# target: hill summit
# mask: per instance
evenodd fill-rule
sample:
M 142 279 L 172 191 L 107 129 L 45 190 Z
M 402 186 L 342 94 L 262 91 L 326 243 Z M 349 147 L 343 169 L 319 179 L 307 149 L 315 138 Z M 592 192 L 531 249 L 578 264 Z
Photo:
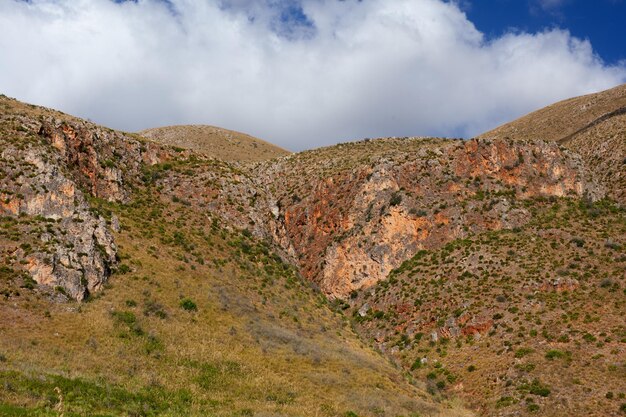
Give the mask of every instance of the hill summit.
M 246 134 L 212 126 L 200 125 L 180 125 L 148 129 L 137 133 L 141 136 L 162 144 L 191 150 L 202 153 L 227 161 L 261 161 L 287 155 L 291 152 L 274 145 Z

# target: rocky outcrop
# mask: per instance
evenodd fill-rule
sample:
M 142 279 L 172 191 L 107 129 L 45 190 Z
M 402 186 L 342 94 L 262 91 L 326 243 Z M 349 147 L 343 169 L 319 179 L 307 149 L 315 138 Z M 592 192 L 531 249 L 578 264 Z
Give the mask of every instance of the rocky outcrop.
M 117 219 L 106 219 L 91 208 L 87 200 L 87 195 L 112 201 L 128 201 L 131 189 L 140 179 L 143 166 L 159 162 L 165 153 L 160 147 L 81 121 L 69 122 L 47 117 L 38 119 L 24 116 L 6 116 L 0 120 L 2 128 L 0 158 L 2 162 L 0 185 L 0 215 L 16 218 L 22 237 L 17 243 L 0 239 L 1 252 L 19 268 L 28 272 L 37 283 L 80 301 L 102 288 L 117 261 L 117 249 L 108 223 L 116 223 Z
M 22 247 L 15 247 L 12 254 L 38 284 L 61 289 L 74 299 L 82 300 L 90 293 L 99 290 L 109 275 L 111 267 L 116 262 L 116 248 L 104 218 L 90 211 L 83 193 L 63 171 L 55 154 L 25 137 L 17 138 L 11 143 L 5 138 L 0 156 L 2 160 L 4 176 L 0 194 L 0 213 L 17 218 L 29 218 L 31 222 L 43 227 L 24 229 L 26 242 L 27 231 L 38 230 L 31 243 L 20 242 Z M 11 250 L 11 245 L 5 244 L 5 250 Z
M 404 153 L 401 158 L 390 158 L 383 153 L 369 160 L 369 164 L 360 164 L 324 176 L 309 167 L 299 167 L 309 172 L 304 178 L 299 171 L 290 171 L 288 162 L 284 162 L 272 174 L 284 179 L 287 188 L 306 191 L 301 195 L 287 191 L 277 201 L 274 217 L 282 223 L 282 227 L 273 227 L 272 238 L 287 250 L 295 253 L 303 276 L 317 284 L 328 296 L 343 298 L 355 290 L 366 288 L 383 279 L 394 269 L 421 249 L 437 248 L 453 240 L 484 231 L 520 227 L 529 220 L 530 214 L 519 201 L 530 198 L 575 196 L 596 199 L 603 196 L 604 190 L 593 183 L 579 158 L 553 143 L 474 139 L 466 142 L 447 141 L 428 147 L 428 142 Z M 328 169 L 323 163 L 319 168 L 323 172 Z
M 25 266 L 38 282 L 65 288 L 74 298 L 81 299 L 87 292 L 97 290 L 105 280 L 117 253 L 104 219 L 89 210 L 86 195 L 110 201 L 130 202 L 134 190 L 152 184 L 163 199 L 189 205 L 228 226 L 251 231 L 256 237 L 271 240 L 286 261 L 298 265 L 303 276 L 332 298 L 345 298 L 353 291 L 372 286 L 420 250 L 440 247 L 451 241 L 485 231 L 521 227 L 531 216 L 520 200 L 539 197 L 587 196 L 591 201 L 604 195 L 604 190 L 592 181 L 579 157 L 553 143 L 476 139 L 468 141 L 433 139 L 387 139 L 349 144 L 298 154 L 252 165 L 231 163 L 183 150 L 168 149 L 142 139 L 76 120 L 71 121 L 45 116 L 38 119 L 15 115 L 3 124 L 10 132 L 2 151 L 7 167 L 0 192 L 0 210 L 12 216 L 26 215 L 54 220 L 66 233 L 49 239 L 59 244 L 45 253 L 29 253 Z
M 155 165 L 163 160 L 169 159 L 169 155 L 158 145 L 133 138 L 111 130 L 100 128 L 92 124 L 80 123 L 71 124 L 53 119 L 45 119 L 38 132 L 41 137 L 52 145 L 60 154 L 62 162 L 76 180 L 78 184 L 92 195 L 110 201 L 128 201 L 129 197 L 130 187 L 140 179 L 143 165 Z

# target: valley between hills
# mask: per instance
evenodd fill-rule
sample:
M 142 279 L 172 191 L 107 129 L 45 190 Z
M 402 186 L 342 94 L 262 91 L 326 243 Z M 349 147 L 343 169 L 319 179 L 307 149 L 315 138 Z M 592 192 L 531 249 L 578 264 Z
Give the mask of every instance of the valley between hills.
M 626 416 L 626 87 L 559 102 L 469 140 L 438 138 L 380 138 L 293 153 L 245 134 L 209 126 L 171 126 L 134 133 L 120 132 L 50 109 L 0 96 L 0 416 L 243 416 L 247 417 L 606 416 Z

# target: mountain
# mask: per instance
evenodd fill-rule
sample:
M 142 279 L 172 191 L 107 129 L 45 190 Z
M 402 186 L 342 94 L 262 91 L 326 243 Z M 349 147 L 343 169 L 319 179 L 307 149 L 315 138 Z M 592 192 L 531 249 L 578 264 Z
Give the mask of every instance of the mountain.
M 262 161 L 290 154 L 290 152 L 272 144 L 245 134 L 217 127 L 201 125 L 188 125 L 184 126 L 173 126 L 148 129 L 137 133 L 146 138 L 162 144 L 191 150 L 221 159 L 225 161 Z
M 570 99 L 551 105 L 479 136 L 485 138 L 506 138 L 515 139 L 555 141 L 564 147 L 580 154 L 588 167 L 592 170 L 600 183 L 606 186 L 610 196 L 622 204 L 626 204 L 626 85 L 621 85 L 612 89 L 598 93 Z
M 327 300 L 278 255 L 272 242 L 262 240 L 245 227 L 235 227 L 228 216 L 241 215 L 241 201 L 251 202 L 259 193 L 238 194 L 252 179 L 249 169 L 201 154 L 148 141 L 140 135 L 118 132 L 44 108 L 24 104 L 3 96 L 0 100 L 0 331 L 0 416 L 207 416 L 294 416 L 309 415 L 332 416 L 378 415 L 471 416 L 457 403 L 432 397 L 359 339 L 344 316 L 332 310 Z M 185 188 L 186 181 L 195 183 L 201 192 Z M 206 205 L 195 205 L 201 197 Z
M 367 140 L 250 161 L 235 141 L 219 151 L 191 147 L 202 142 L 185 126 L 167 145 L 138 134 L 119 132 L 49 110 L 1 97 L 0 258 L 2 285 L 0 355 L 0 410 L 10 415 L 54 415 L 54 406 L 68 413 L 125 415 L 390 416 L 410 415 L 565 416 L 575 415 L 620 416 L 626 408 L 626 327 L 623 323 L 626 285 L 626 216 L 623 203 L 623 136 L 620 88 L 587 99 L 583 117 L 572 112 L 582 104 L 558 104 L 471 140 L 414 137 Z

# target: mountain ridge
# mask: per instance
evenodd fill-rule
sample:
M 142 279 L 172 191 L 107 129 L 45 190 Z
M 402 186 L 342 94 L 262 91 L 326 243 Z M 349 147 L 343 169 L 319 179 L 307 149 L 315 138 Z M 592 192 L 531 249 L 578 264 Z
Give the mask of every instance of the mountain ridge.
M 383 415 L 470 416 L 470 412 L 452 400 L 432 398 L 420 384 L 412 384 L 382 356 L 363 344 L 346 321 L 277 254 L 273 245 L 230 223 L 228 213 L 240 213 L 233 192 L 244 191 L 242 181 L 252 177 L 237 164 L 155 143 L 136 135 L 113 131 L 78 119 L 0 98 L 1 183 L 0 253 L 0 414 L 9 416 L 104 415 L 127 416 L 218 416 Z M 195 208 L 190 202 L 190 190 L 184 190 L 180 197 L 166 191 L 166 185 L 179 186 L 179 177 L 203 186 L 198 196 L 214 197 L 224 212 Z
M 571 114 L 554 104 L 542 119 L 549 129 L 545 135 L 535 135 L 536 123 L 521 119 L 531 134 L 511 124 L 469 141 L 437 138 L 386 138 L 348 143 L 268 159 L 228 161 L 207 153 L 151 141 L 140 135 L 114 131 L 83 120 L 1 97 L 0 248 L 3 332 L 0 349 L 0 378 L 10 382 L 0 393 L 0 411 L 29 409 L 46 416 L 57 403 L 50 394 L 58 383 L 77 400 L 103 363 L 121 359 L 99 389 L 114 390 L 127 400 L 116 404 L 115 415 L 202 415 L 213 403 L 217 415 L 322 415 L 330 417 L 421 415 L 533 415 L 569 415 L 583 409 L 589 415 L 618 416 L 624 385 L 626 328 L 618 323 L 626 305 L 620 297 L 626 285 L 626 220 L 621 202 L 623 170 L 624 115 L 602 116 L 620 109 L 609 97 L 622 97 L 620 88 L 583 99 L 599 101 L 603 109 L 586 109 L 590 121 L 548 123 Z M 70 402 L 71 412 L 99 412 L 98 400 Z M 54 327 L 67 339 L 68 354 L 50 331 Z M 565 135 L 548 131 L 559 124 L 575 129 Z M 175 409 L 161 403 L 161 396 L 172 396 Z M 286 388 L 300 379 L 303 390 Z M 581 109 L 575 98 L 565 106 Z M 573 135 L 566 143 L 552 139 Z M 143 400 L 148 411 L 136 411 Z M 171 384 L 162 376 L 176 374 Z M 149 395 L 151 385 L 161 390 Z

